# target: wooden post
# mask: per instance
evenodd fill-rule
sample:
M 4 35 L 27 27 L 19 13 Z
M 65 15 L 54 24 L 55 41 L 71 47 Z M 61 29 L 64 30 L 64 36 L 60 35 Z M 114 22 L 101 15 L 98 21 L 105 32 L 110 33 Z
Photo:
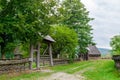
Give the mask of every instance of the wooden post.
M 31 70 L 32 69 L 33 57 L 33 46 L 34 45 L 30 44 L 30 55 L 29 62 L 30 60 L 29 69 Z
M 0 56 L 1 54 L 2 56 L 1 48 L 1 44 L 0 46 Z M 0 57 L 1 60 L 1 56 Z
M 52 48 L 51 43 L 48 43 L 48 49 L 49 47 L 48 51 L 49 49 L 50 61 L 50 65 L 53 66 L 53 62 L 52 53 Z
M 37 49 L 36 62 L 36 68 L 39 69 L 40 67 L 40 43 L 38 43 Z

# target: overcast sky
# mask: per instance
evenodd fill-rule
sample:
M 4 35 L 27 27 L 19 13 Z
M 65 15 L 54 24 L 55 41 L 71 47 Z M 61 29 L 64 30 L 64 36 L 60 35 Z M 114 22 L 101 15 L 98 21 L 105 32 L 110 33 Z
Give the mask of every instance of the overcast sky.
M 97 43 L 97 47 L 110 48 L 109 44 L 110 40 L 110 38 L 111 38 L 115 35 L 120 34 L 120 0 L 81 0 L 86 7 L 89 12 L 90 10 L 90 17 L 95 18 L 95 20 L 90 23 L 92 26 L 94 30 L 93 29 L 93 34 L 95 42 Z

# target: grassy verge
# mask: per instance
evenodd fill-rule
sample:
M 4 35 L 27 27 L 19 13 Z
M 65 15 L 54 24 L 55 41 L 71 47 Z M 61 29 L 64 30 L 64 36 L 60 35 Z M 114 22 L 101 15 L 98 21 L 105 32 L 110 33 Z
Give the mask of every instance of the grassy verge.
M 100 61 L 95 61 L 93 67 L 95 68 L 90 70 L 89 70 L 83 73 L 83 75 L 87 77 L 87 80 L 120 80 L 120 73 L 116 70 L 114 66 L 114 62 L 111 60 L 98 60 Z
M 40 77 L 44 77 L 49 75 L 53 73 L 47 72 L 42 72 L 38 71 L 40 72 L 25 72 L 17 73 L 5 74 L 0 76 L 0 80 L 39 80 Z

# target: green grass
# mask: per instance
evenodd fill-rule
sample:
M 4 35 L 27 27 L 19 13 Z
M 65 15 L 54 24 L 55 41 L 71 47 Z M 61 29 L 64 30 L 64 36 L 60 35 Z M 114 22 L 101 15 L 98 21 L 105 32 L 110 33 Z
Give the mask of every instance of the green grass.
M 52 67 L 50 67 L 48 68 L 54 71 L 55 72 L 35 72 L 29 73 L 31 72 L 24 73 L 12 74 L 6 75 L 2 75 L 0 76 L 0 80 L 38 80 L 42 77 L 44 77 L 48 76 L 53 73 L 58 72 L 65 72 L 70 74 L 74 74 L 79 73 L 81 75 L 82 75 L 88 79 L 86 80 L 120 80 L 120 72 L 118 72 L 114 66 L 114 62 L 111 60 L 95 60 L 93 61 L 87 61 L 77 62 L 72 64 L 60 65 Z
M 116 69 L 114 66 L 114 62 L 111 60 L 95 60 L 93 61 L 85 61 L 72 64 L 66 65 L 63 66 L 63 65 L 53 67 L 52 69 L 56 71 L 57 72 L 61 71 L 66 72 L 72 74 L 79 72 L 83 72 L 82 73 L 81 75 L 85 76 L 87 79 L 88 80 L 120 80 L 120 72 L 117 70 Z
M 42 72 L 37 72 L 27 73 L 29 72 L 25 73 L 26 72 L 22 73 L 18 73 L 12 74 L 14 73 L 10 74 L 6 75 L 6 74 L 0 76 L 0 80 L 37 80 L 41 77 L 44 77 L 50 75 L 52 73 L 46 72 L 48 73 Z
M 120 73 L 116 70 L 114 66 L 114 62 L 111 60 L 98 60 L 100 61 L 95 61 L 93 67 L 95 68 L 91 70 L 89 70 L 83 73 L 84 76 L 87 77 L 87 80 L 120 80 Z
M 83 62 L 78 62 L 74 63 L 67 65 L 69 64 L 65 65 L 60 65 L 52 67 L 52 71 L 53 70 L 56 72 L 64 72 L 72 74 L 78 71 L 79 71 L 84 68 L 88 67 L 94 63 L 91 61 L 81 61 Z
M 19 76 L 13 78 L 10 80 L 31 80 L 29 79 L 33 80 L 36 80 L 40 78 L 40 77 L 44 77 L 48 75 L 50 75 L 50 73 L 46 73 L 34 72 L 36 73 L 23 74 Z

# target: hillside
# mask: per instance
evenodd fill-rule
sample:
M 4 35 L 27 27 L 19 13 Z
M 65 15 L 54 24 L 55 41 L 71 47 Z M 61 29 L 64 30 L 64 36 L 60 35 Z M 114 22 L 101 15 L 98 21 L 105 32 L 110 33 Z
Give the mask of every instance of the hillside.
M 101 53 L 101 57 L 111 57 L 111 50 L 110 49 L 102 48 L 98 48 L 98 49 Z
M 101 53 L 102 54 L 110 54 L 111 49 L 110 51 L 110 49 L 102 48 L 98 48 L 98 49 Z

